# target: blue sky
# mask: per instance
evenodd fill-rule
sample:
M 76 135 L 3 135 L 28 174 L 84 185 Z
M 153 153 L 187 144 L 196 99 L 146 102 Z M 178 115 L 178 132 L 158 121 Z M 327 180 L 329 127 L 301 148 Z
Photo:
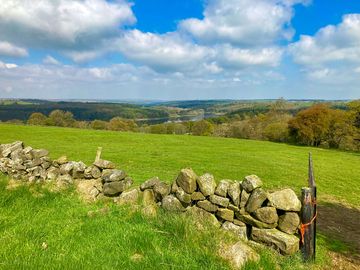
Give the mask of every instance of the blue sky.
M 225 98 L 238 99 L 263 98 L 306 98 L 347 99 L 360 98 L 360 1 L 346 0 L 195 0 L 111 0 L 43 0 L 35 3 L 19 0 L 2 0 L 0 6 L 0 98 L 95 99 L 217 99 Z

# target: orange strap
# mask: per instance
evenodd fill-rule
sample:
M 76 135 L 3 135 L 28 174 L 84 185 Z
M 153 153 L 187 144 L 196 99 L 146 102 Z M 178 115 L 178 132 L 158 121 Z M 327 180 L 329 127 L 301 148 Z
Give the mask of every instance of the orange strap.
M 304 244 L 304 241 L 305 229 L 312 224 L 316 220 L 317 216 L 317 212 L 316 212 L 313 218 L 312 218 L 310 222 L 305 224 L 301 223 L 300 228 L 301 239 L 301 243 Z M 312 203 L 312 205 L 316 205 L 316 200 L 313 200 Z

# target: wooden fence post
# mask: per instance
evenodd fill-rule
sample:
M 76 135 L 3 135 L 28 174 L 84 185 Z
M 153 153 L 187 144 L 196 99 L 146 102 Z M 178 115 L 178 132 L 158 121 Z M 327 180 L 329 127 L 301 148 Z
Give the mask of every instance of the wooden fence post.
M 317 215 L 316 200 L 317 192 L 315 180 L 311 153 L 310 152 L 309 157 L 308 181 L 309 187 L 307 188 L 302 188 L 302 194 L 301 198 L 302 202 L 301 219 L 301 227 L 300 231 L 301 235 L 301 250 L 303 257 L 304 261 L 314 261 L 316 254 L 316 221 Z
M 101 157 L 102 151 L 102 147 L 98 147 L 96 155 L 95 162 L 99 161 Z

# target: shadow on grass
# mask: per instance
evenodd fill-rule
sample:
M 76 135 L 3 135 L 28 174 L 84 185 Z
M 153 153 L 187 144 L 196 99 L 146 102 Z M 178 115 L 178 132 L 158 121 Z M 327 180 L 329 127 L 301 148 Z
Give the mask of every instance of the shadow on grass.
M 341 204 L 333 203 L 324 203 L 319 205 L 318 206 L 318 218 L 317 223 L 319 232 L 324 235 L 324 239 L 330 250 L 342 253 L 350 257 L 358 263 L 360 263 L 360 209 L 348 207 Z

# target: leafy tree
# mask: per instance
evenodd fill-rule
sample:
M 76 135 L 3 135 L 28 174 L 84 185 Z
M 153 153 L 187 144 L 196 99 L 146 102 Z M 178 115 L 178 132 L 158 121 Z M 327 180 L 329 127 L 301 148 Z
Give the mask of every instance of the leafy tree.
M 93 121 L 92 121 L 90 125 L 91 129 L 100 130 L 105 130 L 107 127 L 108 122 L 100 120 L 95 120 Z
M 200 136 L 208 136 L 212 134 L 214 130 L 214 125 L 209 122 L 205 120 L 203 120 L 195 122 L 191 130 L 193 135 Z
M 67 127 L 73 127 L 76 121 L 74 118 L 72 113 L 67 111 L 57 110 L 55 110 L 50 113 L 50 114 L 47 121 L 47 124 L 52 126 Z
M 47 121 L 47 116 L 44 115 L 44 114 L 37 112 L 31 114 L 27 122 L 30 125 L 46 125 Z
M 120 131 L 135 131 L 138 126 L 137 125 L 134 120 L 126 120 L 119 117 L 115 117 L 110 120 L 107 127 L 109 130 Z

